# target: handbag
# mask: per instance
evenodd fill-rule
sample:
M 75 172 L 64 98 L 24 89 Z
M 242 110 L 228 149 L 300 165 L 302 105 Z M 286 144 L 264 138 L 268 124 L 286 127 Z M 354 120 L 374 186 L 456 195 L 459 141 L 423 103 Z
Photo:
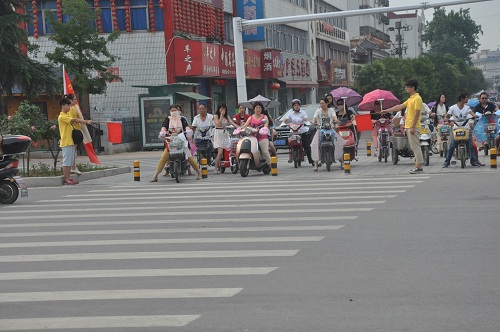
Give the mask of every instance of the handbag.
M 72 134 L 72 138 L 75 145 L 78 144 L 82 143 L 84 138 L 83 135 L 83 133 L 79 130 L 75 129 L 73 125 L 71 123 L 72 129 L 73 127 Z

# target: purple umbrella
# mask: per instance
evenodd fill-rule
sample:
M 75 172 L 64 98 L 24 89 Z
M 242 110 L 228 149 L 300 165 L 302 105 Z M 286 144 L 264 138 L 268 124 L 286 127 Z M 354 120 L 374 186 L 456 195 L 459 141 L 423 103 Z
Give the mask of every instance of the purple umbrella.
M 338 100 L 344 100 L 345 105 L 348 107 L 353 106 L 357 104 L 362 101 L 362 96 L 355 91 L 349 88 L 345 87 L 341 87 L 336 89 L 335 89 L 330 92 L 333 97 L 335 104 L 337 104 Z
M 436 101 L 434 101 L 427 104 L 429 107 L 432 107 L 436 105 Z

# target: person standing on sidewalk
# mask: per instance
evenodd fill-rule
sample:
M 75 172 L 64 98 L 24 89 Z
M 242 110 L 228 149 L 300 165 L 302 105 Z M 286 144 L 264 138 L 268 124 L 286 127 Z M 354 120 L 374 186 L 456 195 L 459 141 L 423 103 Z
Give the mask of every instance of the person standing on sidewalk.
M 73 124 L 77 123 L 84 124 L 92 124 L 92 120 L 84 120 L 77 118 L 73 118 L 68 114 L 71 106 L 71 100 L 64 98 L 59 101 L 59 105 L 61 108 L 61 112 L 58 118 L 58 122 L 60 134 L 60 146 L 62 150 L 64 182 L 65 185 L 74 185 L 80 183 L 71 178 L 71 168 L 73 164 L 75 156 L 75 145 L 72 136 L 72 132 L 73 128 Z
M 403 103 L 382 111 L 381 114 L 400 111 L 406 108 L 404 126 L 406 135 L 408 138 L 409 143 L 415 157 L 415 168 L 408 171 L 411 174 L 418 174 L 423 172 L 424 158 L 420 146 L 420 124 L 422 109 L 422 99 L 417 91 L 418 83 L 414 78 L 407 81 L 405 87 L 405 91 L 409 94 L 409 98 Z
M 75 95 L 73 94 L 68 94 L 64 97 L 71 101 L 71 106 L 69 111 L 68 113 L 71 118 L 79 118 L 78 114 L 76 110 L 75 105 L 77 104 L 77 100 Z M 74 147 L 75 150 L 73 162 L 70 173 L 80 175 L 83 173 L 76 167 L 76 160 L 78 144 L 75 144 Z M 74 130 L 80 130 L 80 124 L 76 122 L 73 126 Z

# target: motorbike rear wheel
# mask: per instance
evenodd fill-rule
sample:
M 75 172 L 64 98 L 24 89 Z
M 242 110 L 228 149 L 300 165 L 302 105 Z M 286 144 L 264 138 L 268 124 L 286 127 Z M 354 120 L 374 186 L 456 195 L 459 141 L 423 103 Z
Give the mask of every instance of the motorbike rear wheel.
M 388 159 L 388 154 L 389 154 L 388 150 L 389 151 L 387 146 L 384 146 L 382 150 L 384 162 L 387 163 Z
M 173 170 L 176 182 L 179 183 L 180 183 L 181 167 L 180 162 L 176 161 L 175 161 L 172 166 L 174 167 L 174 170 Z
M 236 174 L 237 173 L 239 169 L 237 161 L 238 160 L 234 157 L 229 158 L 232 160 L 230 160 L 231 166 L 230 165 L 231 172 L 232 174 Z
M 0 204 L 10 204 L 14 203 L 17 199 L 19 194 L 19 190 L 16 184 L 6 180 L 0 182 Z
M 422 152 L 425 165 L 426 166 L 430 165 L 429 164 L 429 146 L 426 145 L 421 147 Z
M 458 156 L 457 156 L 461 163 L 461 167 L 462 169 L 465 168 L 465 160 L 466 154 L 465 147 L 463 146 L 459 146 L 458 149 Z
M 243 159 L 241 160 L 240 161 L 239 167 L 240 169 L 240 175 L 243 177 L 247 177 L 249 173 L 249 162 L 251 162 L 247 159 Z
M 446 157 L 447 152 L 448 148 L 447 140 L 446 142 L 445 140 L 442 144 L 442 150 L 440 154 L 440 156 L 442 156 Z
M 398 152 L 397 152 L 396 148 L 392 147 L 392 155 L 391 153 L 392 159 L 392 163 L 395 165 L 397 165 L 399 160 L 398 156 Z
M 332 161 L 332 156 L 329 150 L 325 150 L 325 154 L 326 168 L 328 172 L 330 172 Z
M 294 149 L 293 152 L 293 156 L 294 168 L 298 168 L 300 162 L 299 157 L 299 151 L 296 149 Z
M 494 139 L 493 138 L 489 138 L 488 143 L 488 148 L 487 150 L 485 146 L 485 154 L 487 157 L 489 150 L 490 149 L 496 146 L 496 143 Z

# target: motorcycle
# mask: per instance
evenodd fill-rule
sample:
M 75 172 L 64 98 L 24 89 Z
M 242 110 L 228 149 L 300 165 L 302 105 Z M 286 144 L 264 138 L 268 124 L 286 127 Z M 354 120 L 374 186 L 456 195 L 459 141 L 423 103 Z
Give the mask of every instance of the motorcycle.
M 170 171 L 171 177 L 175 179 L 177 183 L 180 183 L 180 176 L 186 173 L 187 169 L 186 155 L 184 151 L 185 145 L 185 139 L 181 138 L 180 135 L 185 135 L 182 133 L 180 134 L 172 133 L 167 139 L 170 157 Z
M 236 174 L 239 169 L 236 157 L 236 148 L 239 138 L 233 135 L 235 129 L 232 125 L 228 125 L 223 129 L 228 131 L 230 136 L 230 140 L 228 146 L 223 149 L 223 154 L 218 166 L 221 173 L 224 173 L 226 168 L 230 168 L 232 174 Z
M 303 124 L 297 124 L 291 123 L 287 125 L 291 131 L 288 138 L 289 154 L 289 162 L 293 160 L 294 168 L 301 166 L 301 164 L 304 159 L 304 154 L 301 131 L 302 127 L 303 129 Z
M 483 128 L 484 132 L 487 136 L 487 138 L 483 144 L 484 152 L 485 156 L 487 156 L 489 152 L 489 149 L 496 146 L 495 143 L 495 139 L 498 133 L 497 126 L 498 121 L 498 117 L 490 112 L 491 111 L 488 111 L 483 114 L 486 118 L 487 123 L 483 123 Z
M 201 160 L 206 157 L 207 161 L 207 164 L 210 165 L 212 164 L 214 148 L 213 147 L 211 131 L 212 126 L 208 126 L 204 127 L 198 127 L 195 133 L 196 135 L 194 141 L 195 141 L 195 145 L 197 149 L 197 162 L 201 167 Z
M 323 123 L 320 127 L 319 139 L 320 155 L 320 159 L 321 163 L 326 165 L 327 171 L 330 171 L 331 165 L 334 161 L 334 157 L 335 149 L 334 141 L 336 132 L 332 128 L 331 123 Z
M 448 150 L 449 140 L 451 129 L 450 125 L 446 123 L 447 124 L 440 124 L 438 127 L 441 143 L 439 149 L 440 153 L 439 151 L 441 157 L 446 156 L 447 150 Z
M 466 159 L 470 159 L 471 152 L 468 144 L 470 132 L 468 126 L 469 118 L 459 118 L 453 120 L 456 126 L 453 131 L 453 136 L 455 143 L 455 153 L 457 160 L 459 160 L 461 164 L 461 168 L 465 168 Z
M 430 130 L 429 125 L 429 121 L 427 117 L 422 115 L 421 119 L 420 138 L 420 145 L 425 165 L 426 166 L 430 165 L 429 164 L 430 150 L 432 146 L 432 139 Z
M 242 177 L 247 177 L 250 169 L 254 170 L 261 171 L 265 174 L 269 174 L 271 171 L 271 166 L 262 158 L 257 138 L 256 137 L 257 134 L 264 135 L 268 135 L 268 128 L 261 126 L 257 128 L 248 127 L 244 129 L 238 128 L 235 130 L 235 134 L 239 134 L 241 137 L 237 145 L 236 155 L 239 166 L 239 170 Z M 263 120 L 264 125 L 267 120 Z
M 337 129 L 338 134 L 343 138 L 345 142 L 343 148 L 343 152 L 344 154 L 348 153 L 350 156 L 350 160 L 357 160 L 357 140 L 354 134 L 354 132 L 350 129 L 354 126 L 351 120 L 347 120 L 339 122 Z
M 390 142 L 391 132 L 389 129 L 390 123 L 390 119 L 382 118 L 376 121 L 376 125 L 378 128 L 377 132 L 378 148 L 379 150 L 378 159 L 380 163 L 383 159 L 386 164 L 388 159 L 390 148 Z
M 20 135 L 13 135 L 1 136 L 0 134 L 0 204 L 13 204 L 19 197 L 28 197 L 28 192 L 27 185 L 21 177 L 17 176 L 18 172 L 19 161 L 17 157 L 18 154 L 25 153 L 30 148 L 32 140 L 28 136 Z

